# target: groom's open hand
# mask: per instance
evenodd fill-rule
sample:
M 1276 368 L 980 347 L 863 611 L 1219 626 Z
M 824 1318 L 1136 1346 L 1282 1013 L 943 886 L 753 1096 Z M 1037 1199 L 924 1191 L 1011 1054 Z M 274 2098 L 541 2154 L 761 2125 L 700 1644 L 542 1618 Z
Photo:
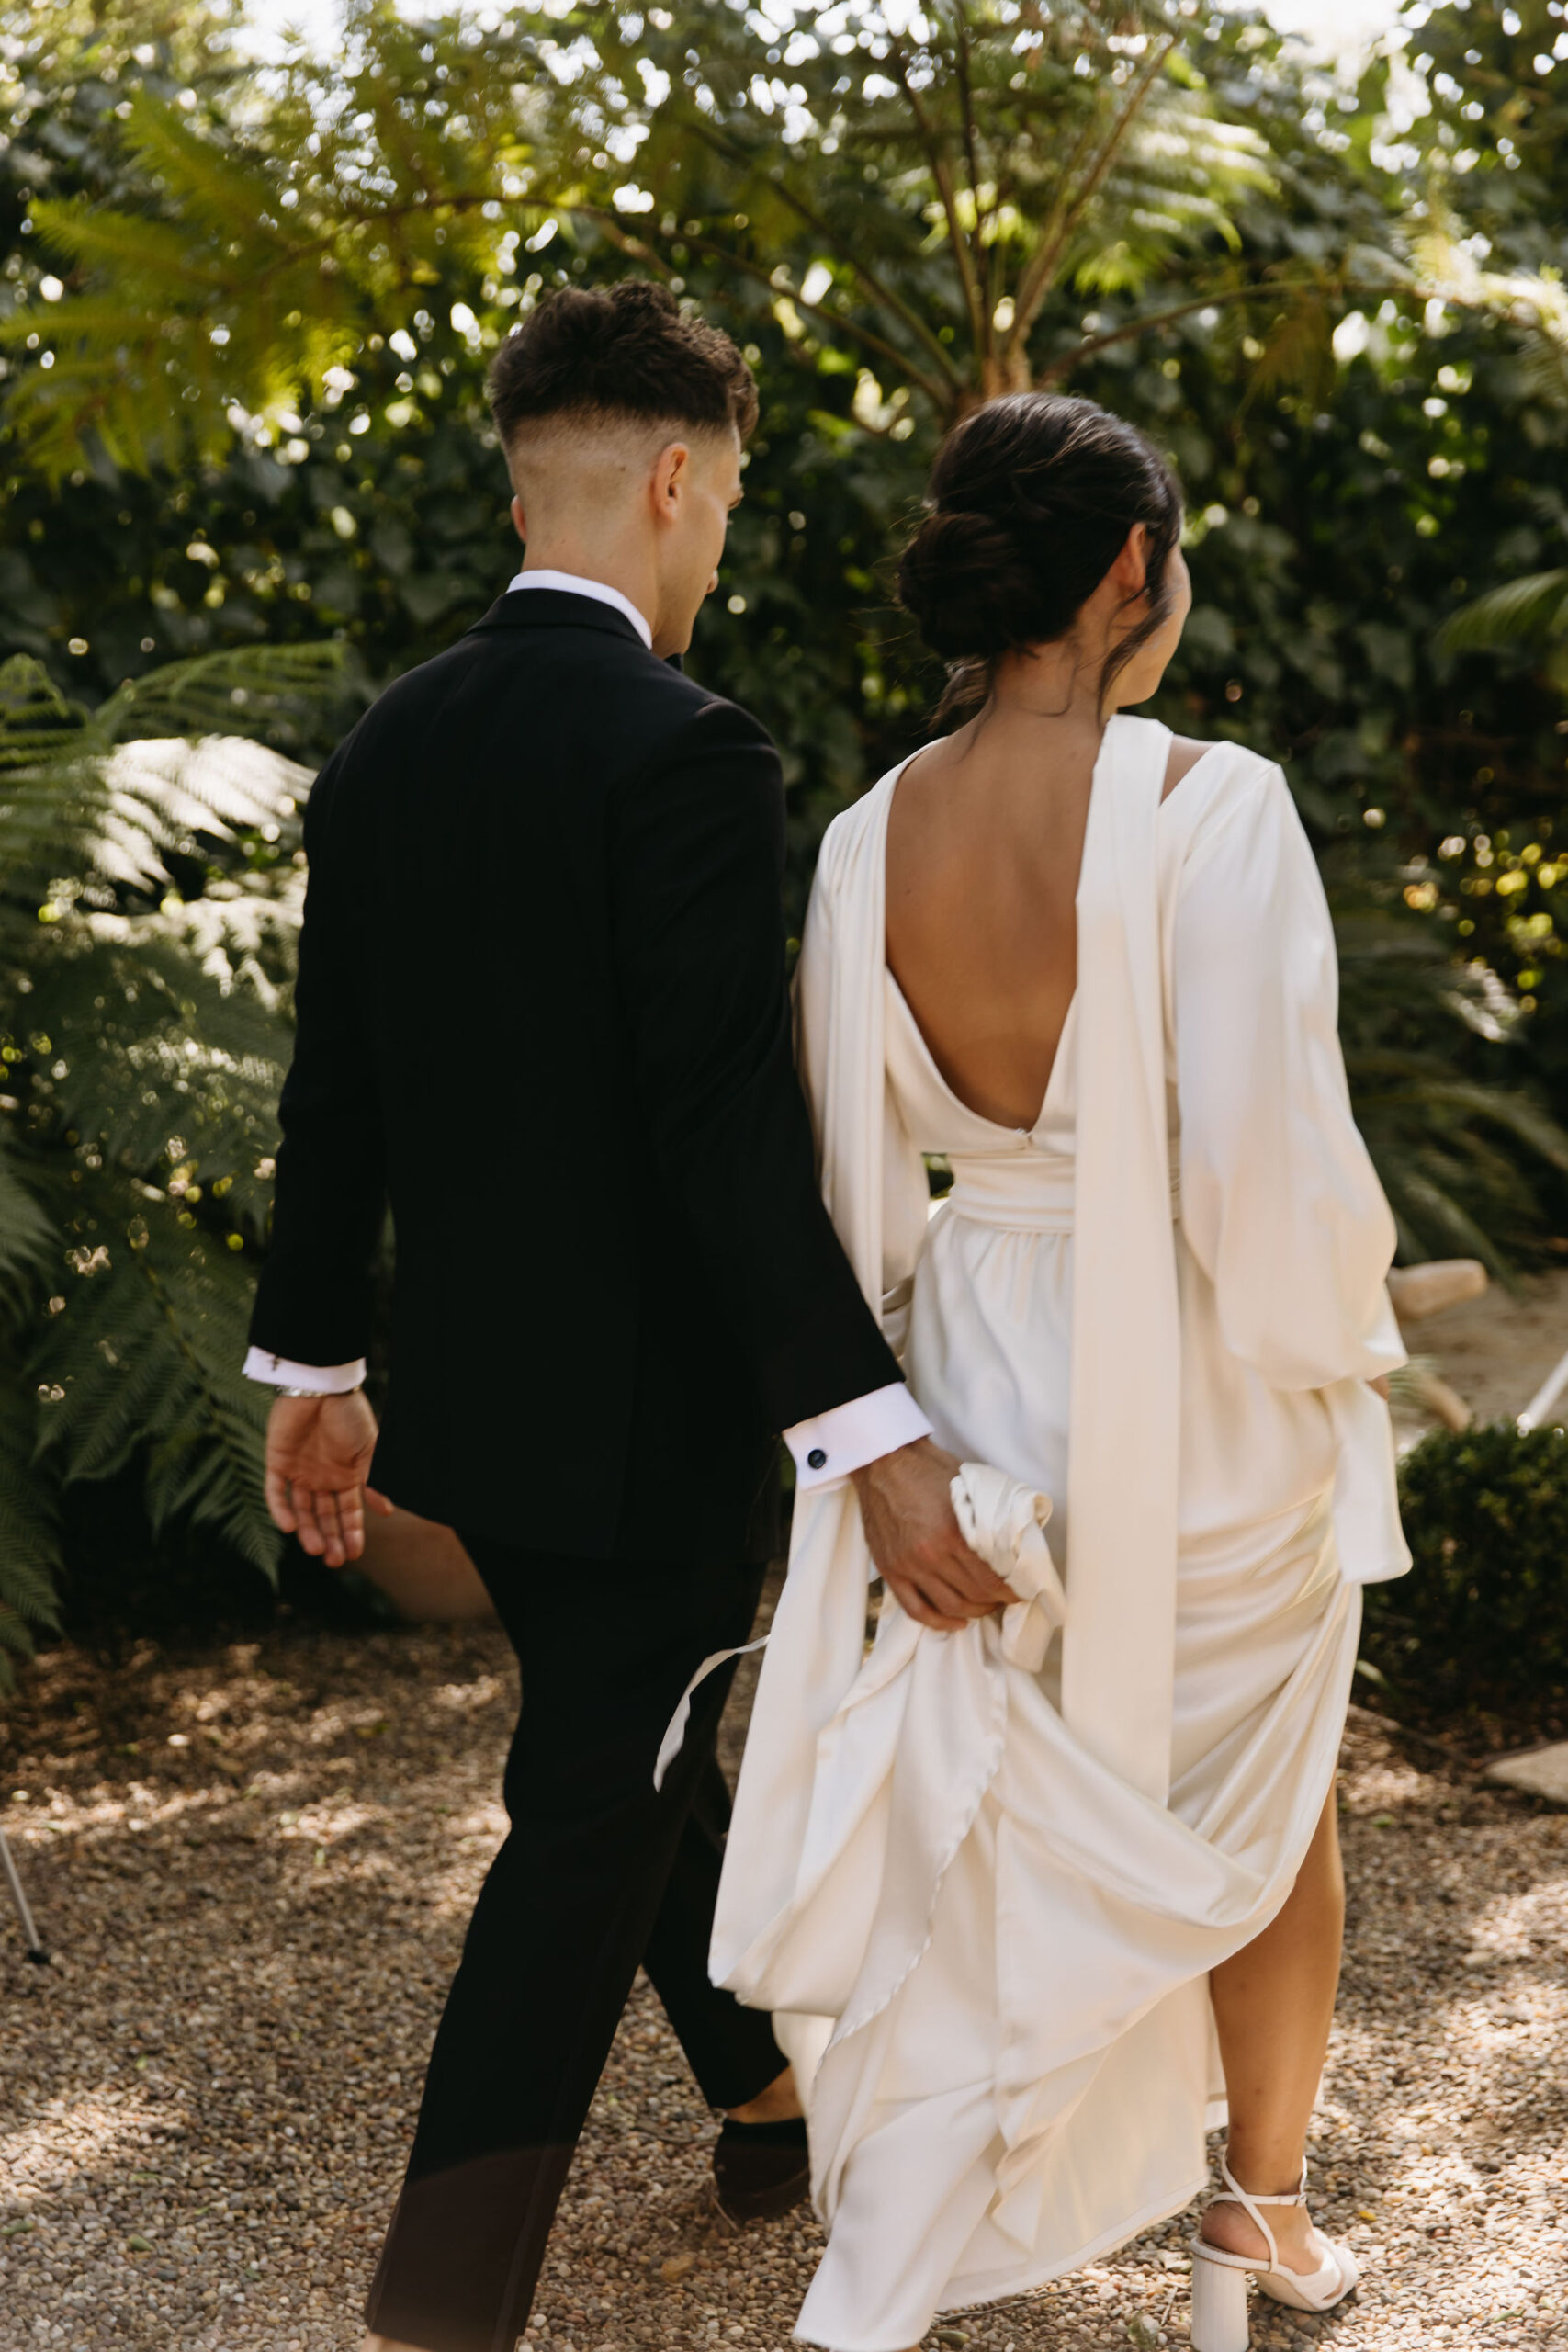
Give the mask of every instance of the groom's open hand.
M 276 1398 L 268 1419 L 265 1493 L 270 1515 L 283 1532 L 296 1534 L 303 1549 L 336 1568 L 362 1556 L 366 1503 L 383 1515 L 394 1508 L 389 1500 L 365 1484 L 378 1434 L 376 1418 L 362 1390 L 347 1394 Z
M 952 1505 L 951 1482 L 962 1464 L 928 1437 L 883 1456 L 853 1474 L 868 1544 L 877 1569 L 906 1611 L 922 1625 L 951 1632 L 1010 1602 L 1016 1596 L 964 1543 Z

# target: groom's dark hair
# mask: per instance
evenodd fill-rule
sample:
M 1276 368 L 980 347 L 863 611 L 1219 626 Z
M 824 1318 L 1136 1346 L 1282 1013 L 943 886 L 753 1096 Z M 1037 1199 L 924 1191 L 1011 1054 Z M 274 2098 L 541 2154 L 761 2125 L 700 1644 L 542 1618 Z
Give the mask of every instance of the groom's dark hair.
M 729 337 L 694 313 L 684 312 L 663 285 L 626 278 L 601 290 L 564 288 L 547 297 L 517 326 L 497 353 L 487 376 L 487 391 L 496 427 L 507 449 L 527 424 L 545 422 L 662 421 L 694 431 L 720 431 L 732 426 L 744 442 L 758 422 L 758 396 L 751 371 Z

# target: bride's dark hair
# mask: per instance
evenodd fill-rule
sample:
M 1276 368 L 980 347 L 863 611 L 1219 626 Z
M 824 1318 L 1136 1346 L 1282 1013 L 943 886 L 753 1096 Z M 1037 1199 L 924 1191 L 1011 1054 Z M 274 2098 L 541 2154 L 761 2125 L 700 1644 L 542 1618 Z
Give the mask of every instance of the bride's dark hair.
M 1157 451 L 1135 428 L 1086 399 L 1033 392 L 998 397 L 972 413 L 952 432 L 936 458 L 927 493 L 928 514 L 904 550 L 898 569 L 898 594 L 929 643 L 949 664 L 949 683 L 936 716 L 940 719 L 975 707 L 989 691 L 993 663 L 1003 652 L 1062 639 L 1113 563 L 1134 523 L 1146 526 L 1146 613 L 1110 651 L 1098 684 L 1101 708 L 1117 673 L 1162 624 L 1170 609 L 1169 559 L 1179 537 L 1183 506 L 1175 477 Z

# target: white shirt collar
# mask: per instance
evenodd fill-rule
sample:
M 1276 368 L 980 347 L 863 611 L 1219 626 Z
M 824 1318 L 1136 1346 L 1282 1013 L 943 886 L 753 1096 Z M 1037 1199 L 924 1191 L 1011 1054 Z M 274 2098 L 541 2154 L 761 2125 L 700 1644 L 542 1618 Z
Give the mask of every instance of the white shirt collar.
M 581 595 L 602 603 L 620 612 L 632 623 L 647 649 L 652 650 L 652 628 L 641 611 L 620 590 L 603 582 L 549 568 L 523 569 L 509 583 L 509 592 L 528 589 L 547 589 Z

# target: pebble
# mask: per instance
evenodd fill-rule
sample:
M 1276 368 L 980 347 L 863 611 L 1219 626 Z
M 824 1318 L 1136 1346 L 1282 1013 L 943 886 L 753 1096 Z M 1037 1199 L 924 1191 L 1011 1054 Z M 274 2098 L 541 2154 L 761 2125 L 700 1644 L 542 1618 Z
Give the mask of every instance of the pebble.
M 498 1779 L 516 1700 L 509 1653 L 490 1629 L 461 1627 L 355 1635 L 286 1627 L 262 1640 L 166 1653 L 141 1644 L 111 1668 L 65 1645 L 39 1660 L 0 1729 L 0 1804 L 54 1962 L 28 1968 L 0 1900 L 0 2345 L 94 2352 L 358 2352 L 360 2305 L 405 2156 L 429 2042 L 478 1883 L 503 1829 Z M 1350 1905 L 1343 1995 L 1312 2145 L 1314 2211 L 1358 2249 L 1367 2284 L 1329 2323 L 1253 2301 L 1254 2352 L 1332 2343 L 1335 2352 L 1517 2352 L 1568 2345 L 1568 1823 L 1517 1794 L 1423 1773 L 1359 1720 L 1347 1740 L 1342 1803 Z M 575 2165 L 525 2344 L 529 2352 L 685 2352 L 712 2344 L 784 2352 L 821 2242 L 809 2213 L 739 2232 L 714 2209 L 708 2157 L 715 2134 L 649 1987 L 637 1984 Z M 1099 2352 L 1188 2344 L 1190 2213 L 1037 2295 L 942 2319 L 927 2352 Z M 735 1762 L 748 1681 L 727 1725 L 727 1761 Z

